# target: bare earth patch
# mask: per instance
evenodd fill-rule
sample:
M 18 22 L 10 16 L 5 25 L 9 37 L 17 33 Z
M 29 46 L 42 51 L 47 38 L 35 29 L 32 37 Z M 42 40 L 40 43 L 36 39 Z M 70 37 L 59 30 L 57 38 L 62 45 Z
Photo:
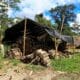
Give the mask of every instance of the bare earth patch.
M 54 71 L 53 69 L 49 68 L 47 68 L 43 69 L 45 70 L 35 71 L 25 68 L 25 65 L 24 64 L 20 64 L 17 66 L 11 66 L 9 65 L 6 69 L 2 70 L 4 69 L 0 69 L 0 80 L 80 80 L 80 74 L 76 73 L 77 74 L 70 73 L 72 74 L 68 73 L 70 74 L 64 72 L 58 71 Z
M 0 70 L 0 80 L 80 80 L 80 73 L 70 73 L 58 71 L 56 71 L 51 68 L 42 67 L 38 66 L 30 65 L 32 64 L 28 65 L 23 63 L 18 63 L 20 62 L 15 63 L 16 61 L 11 62 L 8 60 L 9 61 L 5 60 L 7 61 L 3 61 L 3 65 L 1 69 Z

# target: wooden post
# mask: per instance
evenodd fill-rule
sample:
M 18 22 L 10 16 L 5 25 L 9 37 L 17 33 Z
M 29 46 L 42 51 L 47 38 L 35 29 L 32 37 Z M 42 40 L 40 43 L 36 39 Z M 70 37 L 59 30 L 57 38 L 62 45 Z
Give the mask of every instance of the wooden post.
M 55 38 L 55 59 L 58 59 L 59 57 L 58 49 L 58 45 L 57 38 Z
M 24 26 L 24 31 L 23 42 L 23 55 L 21 56 L 25 56 L 25 52 L 26 46 L 26 31 L 27 19 L 25 19 Z

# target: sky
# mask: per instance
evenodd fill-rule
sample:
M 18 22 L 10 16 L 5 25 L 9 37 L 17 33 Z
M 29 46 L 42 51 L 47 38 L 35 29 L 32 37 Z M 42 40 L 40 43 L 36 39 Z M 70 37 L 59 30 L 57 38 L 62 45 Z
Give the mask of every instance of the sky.
M 76 7 L 75 12 L 77 16 L 76 21 L 80 23 L 80 0 L 21 0 L 21 4 L 20 2 L 18 5 L 20 9 L 20 11 L 16 11 L 15 9 L 15 11 L 10 9 L 8 12 L 10 18 L 11 17 L 19 17 L 23 18 L 28 17 L 26 18 L 34 19 L 35 15 L 37 14 L 44 13 L 44 17 L 48 19 L 49 21 L 50 18 L 48 14 L 48 10 L 51 10 L 49 9 L 54 8 L 59 5 L 69 4 L 73 4 L 72 3 L 76 5 Z

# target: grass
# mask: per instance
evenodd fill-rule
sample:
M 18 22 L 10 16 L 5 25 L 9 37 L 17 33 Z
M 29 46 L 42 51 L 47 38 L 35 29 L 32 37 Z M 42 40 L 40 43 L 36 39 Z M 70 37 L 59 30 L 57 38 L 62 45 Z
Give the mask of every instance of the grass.
M 51 60 L 51 67 L 55 70 L 64 71 L 69 72 L 73 72 L 80 73 L 80 53 L 77 53 L 73 55 L 72 58 L 62 58 L 58 60 L 53 60 L 55 59 Z M 4 68 L 5 64 L 4 66 L 4 62 L 8 60 L 10 65 L 11 64 L 13 65 L 11 66 L 16 66 L 21 63 L 23 63 L 21 61 L 14 59 L 10 60 L 3 58 L 2 54 L 0 52 L 0 69 Z M 24 64 L 27 66 L 24 68 L 29 69 L 35 71 L 42 70 L 46 68 L 39 65 L 28 64 Z M 7 65 L 6 64 L 6 66 L 7 66 Z
M 56 70 L 64 71 L 69 72 L 73 72 L 80 73 L 80 53 L 77 53 L 73 55 L 72 58 L 66 58 L 62 59 L 64 58 L 57 60 L 51 60 L 51 66 Z
M 2 69 L 3 65 L 3 60 L 4 62 L 3 56 L 0 52 L 0 69 Z
M 45 68 L 43 66 L 30 64 L 25 64 L 20 61 L 21 60 L 14 59 L 10 59 L 4 58 L 2 54 L 0 52 L 0 69 L 2 69 L 6 66 L 7 68 L 7 66 L 11 65 L 12 67 L 16 66 L 20 66 L 18 65 L 23 64 L 24 68 L 27 69 L 35 71 L 43 70 Z M 8 65 L 7 64 L 6 62 L 8 62 Z M 5 62 L 6 64 L 7 65 L 4 64 Z

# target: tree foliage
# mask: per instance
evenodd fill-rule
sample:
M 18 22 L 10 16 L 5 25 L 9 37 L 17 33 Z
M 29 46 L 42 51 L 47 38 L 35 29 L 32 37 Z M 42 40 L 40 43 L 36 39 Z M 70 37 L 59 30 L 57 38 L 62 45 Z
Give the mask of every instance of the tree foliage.
M 11 8 L 18 9 L 17 2 L 18 4 L 19 0 L 4 0 L 0 1 L 0 27 L 1 25 L 0 29 L 1 28 L 5 29 L 3 27 L 5 26 L 5 28 L 7 27 L 9 23 L 13 21 L 14 19 L 9 18 L 8 15 L 8 10 Z
M 19 0 L 1 0 L 0 3 L 0 40 L 2 36 L 4 31 L 7 29 L 8 25 L 11 25 L 9 24 L 13 23 L 13 21 L 14 19 L 8 17 L 8 10 L 12 8 L 17 9 L 18 9 L 17 2 L 18 4 Z
M 72 35 L 72 33 L 71 29 L 69 25 L 70 22 L 75 21 L 76 16 L 74 12 L 75 6 L 72 4 L 68 5 L 58 6 L 53 9 L 53 8 L 49 11 L 51 15 L 52 18 L 57 25 L 56 28 L 61 34 L 63 33 L 67 35 L 70 34 L 68 35 Z M 59 44 L 59 42 L 60 44 L 59 39 L 55 38 L 55 52 L 56 50 L 55 55 L 57 59 L 59 55 L 58 51 Z
M 42 13 L 40 14 L 39 14 L 35 16 L 35 20 L 39 23 L 46 26 L 52 27 L 51 21 L 46 19 L 47 18 L 44 18 Z
M 53 9 L 53 8 L 49 11 L 51 15 L 52 18 L 57 25 L 58 25 L 57 28 L 59 31 L 61 29 L 63 18 L 64 17 L 63 27 L 64 26 L 69 26 L 69 23 L 75 20 L 76 16 L 74 12 L 75 6 L 72 4 L 68 5 L 60 6 L 57 6 L 57 7 Z
M 17 4 L 21 1 L 19 0 L 6 0 L 5 3 L 10 7 L 14 9 L 19 10 L 19 8 Z

